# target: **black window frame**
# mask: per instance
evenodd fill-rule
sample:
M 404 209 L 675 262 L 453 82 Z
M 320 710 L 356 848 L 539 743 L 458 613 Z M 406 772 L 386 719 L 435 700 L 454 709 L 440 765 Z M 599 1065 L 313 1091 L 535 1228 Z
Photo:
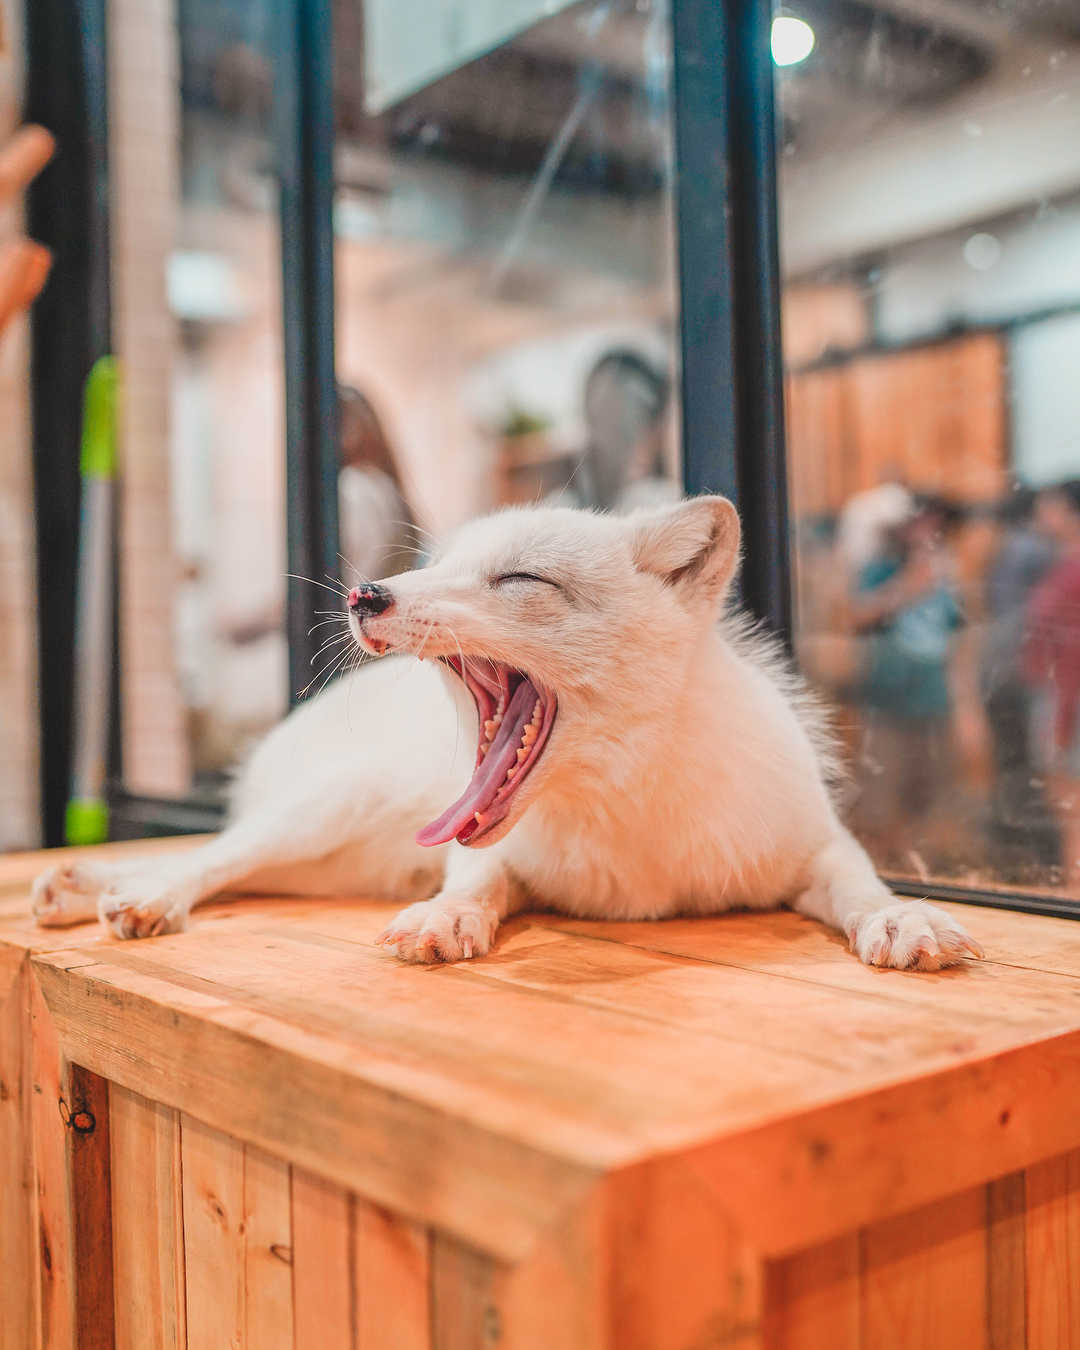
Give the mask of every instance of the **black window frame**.
M 684 486 L 688 494 L 719 491 L 737 503 L 743 523 L 742 603 L 791 650 L 793 625 L 781 331 L 775 86 L 770 44 L 772 0 L 671 0 L 676 213 L 679 274 Z M 75 576 L 78 517 L 78 429 L 82 387 L 93 360 L 110 349 L 109 309 L 106 0 L 26 0 L 27 117 L 57 132 L 61 152 L 28 194 L 30 232 L 54 249 L 55 270 L 32 316 L 31 398 L 38 560 L 42 806 L 46 844 L 61 843 L 70 772 Z M 281 0 L 276 9 L 275 136 L 278 159 L 285 355 L 289 677 L 294 703 L 310 669 L 312 590 L 299 579 L 337 572 L 337 474 L 334 324 L 333 151 L 333 0 Z M 193 802 L 166 802 L 126 793 L 120 785 L 119 684 L 114 689 L 111 769 L 114 801 L 125 803 L 129 821 L 181 832 L 214 827 L 218 816 Z M 1080 904 L 1044 894 L 916 882 L 885 876 L 895 893 L 1079 919 Z

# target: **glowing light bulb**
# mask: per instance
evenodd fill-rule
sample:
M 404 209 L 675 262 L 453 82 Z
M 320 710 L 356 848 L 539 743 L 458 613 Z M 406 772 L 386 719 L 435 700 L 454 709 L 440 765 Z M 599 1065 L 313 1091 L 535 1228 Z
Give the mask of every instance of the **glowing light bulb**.
M 779 66 L 788 66 L 796 64 L 806 59 L 814 48 L 815 42 L 815 35 L 809 24 L 793 16 L 781 15 L 773 20 L 771 31 L 771 49 L 774 62 Z

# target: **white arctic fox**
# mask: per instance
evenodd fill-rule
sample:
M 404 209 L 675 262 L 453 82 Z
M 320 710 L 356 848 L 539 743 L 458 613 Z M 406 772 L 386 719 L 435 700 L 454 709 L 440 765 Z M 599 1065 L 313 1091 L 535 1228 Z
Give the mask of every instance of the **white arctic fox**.
M 867 964 L 935 970 L 981 950 L 952 916 L 923 902 L 899 902 L 877 877 L 865 852 L 841 824 L 829 800 L 830 741 L 798 683 L 744 624 L 719 618 L 739 557 L 739 523 L 731 503 L 704 496 L 669 509 L 620 518 L 562 509 L 508 510 L 463 526 L 431 566 L 351 591 L 349 623 L 357 645 L 384 660 L 368 664 L 289 716 L 257 750 L 235 784 L 234 823 L 212 842 L 176 857 L 124 863 L 77 861 L 49 870 L 34 885 L 37 921 L 58 926 L 98 915 L 123 937 L 180 930 L 193 906 L 224 889 L 295 894 L 382 896 L 410 902 L 378 939 L 407 961 L 452 961 L 485 955 L 506 914 L 534 905 L 597 919 L 641 919 L 789 905 L 842 931 Z

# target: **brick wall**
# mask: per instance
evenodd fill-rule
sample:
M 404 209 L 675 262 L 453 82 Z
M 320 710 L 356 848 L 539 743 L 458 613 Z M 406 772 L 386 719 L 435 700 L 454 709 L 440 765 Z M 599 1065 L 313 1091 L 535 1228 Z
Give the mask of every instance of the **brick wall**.
M 176 352 L 176 326 L 166 301 L 165 260 L 175 243 L 179 182 L 178 55 L 173 0 L 110 0 L 109 9 L 114 345 L 123 362 L 121 568 L 121 642 L 124 770 L 127 786 L 134 791 L 165 795 L 184 793 L 189 781 L 188 741 L 173 650 L 173 616 L 177 570 L 171 539 L 168 448 L 171 379 Z
M 39 804 L 34 583 L 34 539 L 29 427 L 28 369 L 28 323 L 21 315 L 0 338 L 0 850 L 35 847 L 39 841 Z M 0 144 L 18 127 L 21 96 L 22 51 L 20 30 L 21 4 L 16 0 L 0 0 Z M 0 211 L 0 240 L 21 231 L 21 204 Z

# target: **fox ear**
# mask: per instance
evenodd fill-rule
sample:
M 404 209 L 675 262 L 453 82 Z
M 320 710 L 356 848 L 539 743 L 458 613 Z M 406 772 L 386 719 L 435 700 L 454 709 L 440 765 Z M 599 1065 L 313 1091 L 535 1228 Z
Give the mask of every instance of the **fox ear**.
M 720 496 L 702 496 L 662 511 L 636 513 L 630 520 L 632 554 L 637 570 L 658 576 L 668 585 L 688 586 L 693 592 L 717 598 L 726 590 L 738 566 L 740 530 L 737 512 L 730 501 Z

